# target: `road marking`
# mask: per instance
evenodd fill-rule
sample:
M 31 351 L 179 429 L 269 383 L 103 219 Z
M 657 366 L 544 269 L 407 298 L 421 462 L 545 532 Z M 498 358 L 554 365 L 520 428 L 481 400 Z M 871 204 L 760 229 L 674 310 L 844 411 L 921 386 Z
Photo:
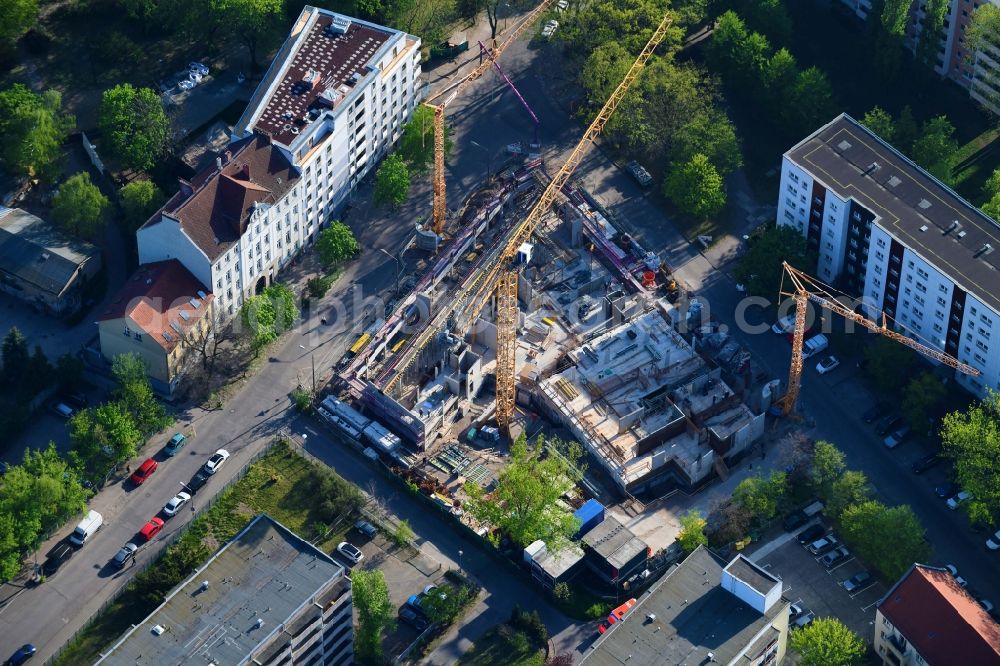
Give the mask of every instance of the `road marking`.
M 878 600 L 867 606 L 862 607 L 861 609 L 863 612 L 867 612 L 869 608 L 870 608 L 878 604 Z

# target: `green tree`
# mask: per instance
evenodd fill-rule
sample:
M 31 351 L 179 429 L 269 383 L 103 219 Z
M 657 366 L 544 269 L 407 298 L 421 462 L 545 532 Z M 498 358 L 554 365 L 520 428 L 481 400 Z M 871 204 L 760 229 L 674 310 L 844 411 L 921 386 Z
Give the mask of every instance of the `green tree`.
M 132 233 L 145 223 L 162 205 L 166 200 L 165 196 L 153 182 L 148 180 L 134 180 L 120 189 L 120 202 L 128 231 Z
M 930 429 L 929 423 L 934 411 L 945 397 L 946 388 L 939 377 L 930 372 L 924 372 L 911 380 L 906 385 L 902 393 L 901 408 L 902 414 L 910 426 L 917 434 L 921 435 Z
M 769 59 L 763 71 L 763 88 L 769 100 L 768 106 L 776 112 L 780 112 L 783 101 L 797 80 L 799 72 L 797 61 L 787 48 L 780 48 Z
M 59 387 L 64 388 L 73 388 L 79 386 L 83 378 L 84 366 L 83 361 L 77 356 L 67 353 L 60 356 L 57 360 L 56 366 L 54 370 L 55 374 L 55 379 Z
M 117 355 L 112 364 L 112 372 L 118 384 L 115 396 L 132 417 L 137 429 L 147 437 L 170 424 L 171 420 L 167 415 L 164 406 L 155 399 L 144 361 L 136 353 Z
M 831 484 L 830 496 L 826 504 L 825 513 L 835 520 L 840 518 L 846 508 L 863 503 L 871 498 L 871 490 L 867 477 L 863 472 L 855 470 L 847 470 Z
M 383 662 L 382 641 L 384 633 L 393 626 L 394 607 L 389 594 L 389 590 L 382 571 L 355 569 L 351 574 L 353 604 L 358 613 L 358 628 L 355 636 L 354 645 L 355 656 L 360 664 L 377 664 Z
M 951 412 L 944 417 L 941 431 L 944 453 L 953 459 L 956 481 L 975 498 L 966 505 L 971 517 L 988 522 L 1000 522 L 1000 394 L 991 391 L 984 399 L 974 404 L 964 411 Z
M 250 338 L 252 348 L 256 354 L 286 331 L 291 329 L 299 314 L 293 291 L 285 285 L 277 283 L 265 288 L 262 293 L 246 299 L 240 311 L 241 321 Z
M 793 32 L 793 24 L 782 0 L 736 0 L 731 2 L 736 12 L 742 17 L 749 28 L 763 33 L 768 39 L 777 43 L 788 43 L 791 39 Z
M 630 53 L 637 54 L 643 47 L 661 20 L 668 7 L 667 0 L 619 0 L 615 2 L 598 2 L 580 3 L 576 11 L 564 13 L 560 16 L 560 29 L 554 34 L 555 39 L 573 47 L 569 54 L 578 54 L 581 60 L 601 45 L 611 42 L 618 42 Z M 669 53 L 678 48 L 683 38 L 683 28 L 669 31 L 659 51 Z
M 565 547 L 579 527 L 579 520 L 561 506 L 560 497 L 571 489 L 583 474 L 577 465 L 583 456 L 577 444 L 571 444 L 563 454 L 542 455 L 546 445 L 551 449 L 560 449 L 558 439 L 547 443 L 540 435 L 533 450 L 528 448 L 526 439 L 523 434 L 512 444 L 509 463 L 499 474 L 496 490 L 488 494 L 478 482 L 466 482 L 465 490 L 469 497 L 464 507 L 478 522 L 491 525 L 520 545 L 527 545 L 539 539 L 545 542 L 549 550 L 555 552 Z
M 414 173 L 422 173 L 432 166 L 434 157 L 434 110 L 423 104 L 416 106 L 409 122 L 403 125 L 398 151 L 400 155 Z M 449 155 L 453 143 L 450 138 L 451 131 L 449 125 L 445 119 L 445 156 Z
M 246 47 L 250 58 L 252 71 L 256 72 L 259 68 L 257 51 L 260 39 L 266 34 L 268 29 L 282 16 L 284 9 L 284 0 L 210 0 L 209 5 L 221 24 L 229 28 L 240 37 Z
M 735 128 L 724 112 L 715 108 L 709 108 L 693 117 L 674 134 L 674 145 L 672 149 L 672 156 L 676 162 L 685 163 L 689 162 L 698 154 L 706 155 L 720 177 L 724 178 L 741 166 L 743 162 L 740 144 Z
M 61 95 L 56 91 L 47 91 L 41 94 L 33 93 L 21 84 L 16 84 L 0 93 L 0 160 L 11 173 L 22 174 L 50 181 L 58 172 L 62 156 L 62 146 L 75 124 L 73 116 L 62 112 Z
M 430 620 L 445 626 L 451 624 L 462 610 L 473 598 L 473 590 L 464 584 L 457 587 L 445 589 L 439 587 L 434 590 L 422 600 L 421 605 Z
M 966 46 L 970 53 L 996 47 L 1000 42 L 1000 7 L 990 3 L 982 3 L 973 13 L 970 23 L 965 32 Z
M 921 131 L 913 143 L 910 155 L 914 161 L 943 182 L 948 183 L 952 178 L 950 160 L 958 148 L 958 143 L 953 137 L 955 129 L 947 117 L 942 115 L 930 119 L 924 123 Z
M 895 141 L 894 146 L 905 154 L 911 154 L 913 145 L 919 134 L 920 130 L 917 123 L 910 106 L 906 104 L 901 111 L 896 121 L 894 135 Z
M 38 0 L 4 0 L 0 5 L 0 41 L 12 43 L 19 39 L 26 32 L 35 25 L 38 13 Z
M 823 124 L 830 121 L 836 113 L 836 106 L 831 85 L 825 73 L 814 66 L 800 72 L 789 92 L 784 104 L 784 119 L 791 130 L 798 134 L 806 134 L 813 131 Z
M 880 19 L 884 31 L 889 34 L 900 37 L 904 35 L 907 23 L 910 15 L 910 11 L 913 0 L 883 0 L 883 4 Z
M 394 153 L 386 158 L 377 170 L 374 194 L 375 203 L 382 204 L 388 203 L 394 208 L 398 208 L 407 199 L 410 188 L 410 176 L 408 167 L 399 155 Z
M 887 395 L 896 395 L 903 382 L 907 380 L 915 365 L 916 358 L 912 350 L 888 338 L 879 336 L 864 350 L 865 366 L 865 373 L 869 379 L 880 393 Z
M 927 67 L 931 69 L 935 68 L 940 40 L 940 34 L 947 16 L 950 4 L 949 0 L 928 0 L 924 6 L 924 17 L 921 25 L 917 47 L 917 54 L 920 61 Z
M 594 109 L 600 108 L 611 95 L 623 79 L 630 68 L 634 58 L 625 48 L 622 44 L 616 41 L 610 41 L 597 47 L 588 57 L 584 63 L 578 80 L 586 94 L 586 98 L 589 106 Z
M 677 541 L 685 553 L 691 553 L 699 546 L 708 544 L 708 539 L 705 533 L 707 522 L 699 511 L 695 510 L 690 510 L 679 518 L 681 529 L 676 538 Z
M 360 251 L 358 243 L 349 227 L 339 221 L 334 221 L 329 226 L 322 230 L 316 243 L 316 250 L 322 263 L 326 266 L 333 266 L 353 257 Z
M 393 541 L 400 546 L 405 546 L 411 543 L 415 537 L 415 534 L 409 524 L 408 520 L 400 520 L 393 532 Z
M 836 618 L 817 618 L 806 626 L 791 632 L 789 638 L 789 648 L 800 656 L 798 663 L 802 666 L 861 666 L 864 662 L 865 642 Z
M 813 487 L 817 493 L 825 502 L 829 502 L 832 495 L 832 488 L 837 479 L 841 478 L 846 469 L 845 456 L 836 446 L 824 440 L 820 440 L 815 443 L 811 471 L 811 480 Z
M 895 123 L 891 115 L 880 107 L 876 106 L 863 116 L 860 123 L 888 143 L 893 144 L 895 133 Z
M 924 535 L 924 529 L 909 506 L 903 505 L 890 508 L 876 501 L 868 501 L 847 507 L 840 516 L 839 521 L 844 539 L 853 546 L 858 556 L 878 570 L 888 580 L 897 580 L 913 563 L 926 561 L 930 555 L 930 549 Z
M 733 490 L 733 500 L 750 513 L 758 524 L 765 524 L 776 516 L 785 498 L 787 491 L 787 478 L 785 473 L 780 471 L 774 471 L 766 478 L 760 475 L 746 478 Z
M 136 88 L 126 83 L 104 91 L 99 111 L 98 125 L 102 133 L 103 144 L 108 148 L 109 154 L 126 168 L 141 170 L 151 169 L 167 148 L 170 137 L 170 124 L 157 93 L 149 88 Z
M 784 226 L 775 226 L 758 235 L 754 235 L 749 242 L 749 247 L 734 270 L 734 278 L 746 287 L 749 294 L 768 297 L 775 297 L 779 291 L 783 274 L 782 262 L 786 261 L 793 266 L 807 266 L 805 240 L 797 230 Z
M 985 202 L 982 206 L 982 211 L 996 220 L 1000 221 L 1000 169 L 996 169 L 984 185 L 983 192 Z
M 708 56 L 715 69 L 723 74 L 727 78 L 737 74 L 742 66 L 740 57 L 743 45 L 749 37 L 749 33 L 744 22 L 740 16 L 732 10 L 728 10 L 716 19 L 708 49 Z
M 5 384 L 15 385 L 26 376 L 30 365 L 30 354 L 27 339 L 16 326 L 12 326 L 4 337 L 0 351 L 2 355 L 2 378 Z
M 726 200 L 722 178 L 715 167 L 704 154 L 697 153 L 688 162 L 672 167 L 665 180 L 663 191 L 682 211 L 699 218 L 707 218 L 719 212 L 725 205 Z
M 88 172 L 80 172 L 66 180 L 53 198 L 52 216 L 54 221 L 71 233 L 84 238 L 94 238 L 103 227 L 106 221 L 106 212 L 110 203 L 97 186 L 92 183 Z

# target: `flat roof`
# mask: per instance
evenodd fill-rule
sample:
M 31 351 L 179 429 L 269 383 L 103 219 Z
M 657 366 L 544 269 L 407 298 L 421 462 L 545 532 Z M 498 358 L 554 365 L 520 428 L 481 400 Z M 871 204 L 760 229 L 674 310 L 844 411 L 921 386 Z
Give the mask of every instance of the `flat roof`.
M 265 95 L 253 100 L 247 111 L 252 114 L 254 130 L 267 135 L 286 145 L 290 145 L 303 128 L 324 110 L 333 108 L 347 97 L 357 83 L 373 69 L 372 59 L 397 31 L 307 5 L 288 38 L 290 46 L 278 52 L 271 70 L 258 87 Z
M 617 569 L 621 570 L 640 554 L 647 550 L 647 544 L 639 538 L 629 529 L 612 516 L 607 515 L 604 520 L 586 533 L 581 539 L 584 543 Z
M 1000 225 L 848 115 L 842 114 L 788 151 L 786 157 L 808 170 L 817 179 L 840 195 L 852 197 L 880 217 L 879 225 L 958 284 L 1000 313 Z
M 213 556 L 205 565 L 167 596 L 163 604 L 125 635 L 98 663 L 128 666 L 189 663 L 241 664 L 247 662 L 252 652 L 265 645 L 272 645 L 277 633 L 290 633 L 301 612 L 309 613 L 308 604 L 319 604 L 330 588 L 345 580 L 344 567 L 267 515 L 260 515 Z M 159 637 L 152 632 L 158 626 L 164 628 Z M 254 627 L 257 620 L 264 620 L 261 628 Z M 203 580 L 210 584 L 203 589 Z
M 780 612 L 787 612 L 787 601 L 776 602 L 765 614 L 761 614 L 722 587 L 720 583 L 724 561 L 702 546 L 697 549 L 642 596 L 628 617 L 614 625 L 587 650 L 581 663 L 593 666 L 630 664 L 676 666 L 687 664 L 693 666 L 708 663 L 708 652 L 714 653 L 716 663 L 729 664 L 759 639 L 758 635 L 766 632 Z
M 54 224 L 19 208 L 8 208 L 0 205 L 0 270 L 55 295 L 59 295 L 76 274 L 79 267 L 91 259 L 100 256 L 100 250 L 94 245 L 74 238 L 64 233 Z
M 737 555 L 724 569 L 735 578 L 745 583 L 761 595 L 766 595 L 777 585 L 781 584 L 780 580 L 742 555 Z

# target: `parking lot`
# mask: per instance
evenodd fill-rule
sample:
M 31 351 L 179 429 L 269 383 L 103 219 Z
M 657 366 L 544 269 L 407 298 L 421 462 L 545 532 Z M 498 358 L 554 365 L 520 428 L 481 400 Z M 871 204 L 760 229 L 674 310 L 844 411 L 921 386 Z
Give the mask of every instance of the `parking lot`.
M 827 570 L 819 561 L 823 556 L 812 556 L 804 547 L 799 545 L 793 535 L 791 539 L 756 562 L 781 578 L 784 584 L 784 596 L 819 617 L 836 617 L 866 640 L 872 640 L 872 623 L 875 613 L 875 605 L 888 589 L 881 583 L 876 581 L 850 594 L 839 584 L 867 568 L 852 555 L 842 562 Z
M 411 595 L 420 594 L 428 584 L 441 585 L 445 570 L 441 563 L 417 550 L 399 548 L 381 532 L 370 538 L 353 528 L 346 535 L 349 542 L 359 547 L 364 555 L 362 562 L 353 568 L 347 559 L 335 551 L 331 556 L 348 568 L 377 569 L 382 571 L 388 586 L 391 600 L 397 611 Z M 397 655 L 418 637 L 418 632 L 411 626 L 401 621 L 396 624 L 395 630 L 387 635 L 383 643 L 386 655 Z

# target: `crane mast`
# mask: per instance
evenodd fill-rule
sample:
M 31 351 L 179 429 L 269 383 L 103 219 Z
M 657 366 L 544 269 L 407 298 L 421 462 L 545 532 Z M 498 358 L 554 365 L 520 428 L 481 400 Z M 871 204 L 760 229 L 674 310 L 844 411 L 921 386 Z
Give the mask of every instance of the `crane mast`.
M 914 350 L 925 356 L 969 375 L 977 376 L 981 374 L 979 370 L 945 353 L 926 346 L 889 328 L 884 315 L 881 324 L 862 315 L 840 303 L 817 292 L 825 292 L 824 288 L 808 275 L 783 261 L 783 268 L 793 285 L 793 291 L 788 292 L 782 291 L 781 295 L 794 297 L 796 308 L 791 361 L 789 370 L 788 389 L 782 400 L 782 414 L 787 415 L 793 410 L 801 385 L 801 377 L 803 366 L 802 351 L 806 326 L 806 314 L 807 306 L 810 301 L 875 333 L 882 335 Z

